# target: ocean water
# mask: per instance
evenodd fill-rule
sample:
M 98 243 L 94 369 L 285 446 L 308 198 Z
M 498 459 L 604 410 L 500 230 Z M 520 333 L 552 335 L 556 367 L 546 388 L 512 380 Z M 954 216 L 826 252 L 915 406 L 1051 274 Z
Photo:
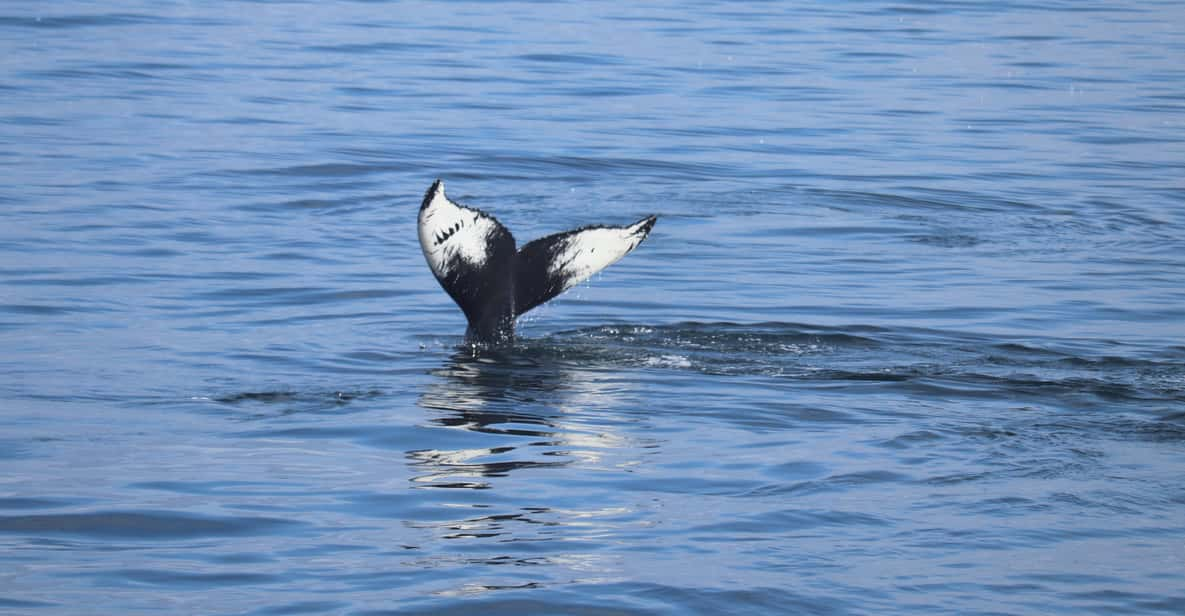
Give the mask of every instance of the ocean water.
M 1185 613 L 1185 4 L 1178 2 L 554 2 L 63 2 L 0 4 L 0 612 L 18 614 L 664 614 Z M 422 192 L 439 176 L 455 200 L 493 212 L 522 242 L 571 227 L 660 216 L 652 235 L 628 258 L 524 318 L 514 347 L 479 350 L 463 345 L 464 318 L 432 278 L 418 247 L 414 224 Z

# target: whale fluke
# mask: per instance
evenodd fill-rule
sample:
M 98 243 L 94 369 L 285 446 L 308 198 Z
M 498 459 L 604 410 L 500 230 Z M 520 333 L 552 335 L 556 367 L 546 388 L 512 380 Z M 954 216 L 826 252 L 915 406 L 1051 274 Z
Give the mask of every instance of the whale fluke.
M 532 241 L 519 250 L 511 233 L 491 215 L 480 210 L 457 204 L 446 197 L 443 182 L 437 179 L 425 194 L 419 213 L 419 238 L 424 255 L 436 279 L 468 318 L 467 340 L 478 342 L 500 342 L 512 339 L 517 317 L 587 279 L 632 251 L 649 233 L 656 221 L 656 216 L 649 216 L 627 226 L 591 226 L 552 235 Z

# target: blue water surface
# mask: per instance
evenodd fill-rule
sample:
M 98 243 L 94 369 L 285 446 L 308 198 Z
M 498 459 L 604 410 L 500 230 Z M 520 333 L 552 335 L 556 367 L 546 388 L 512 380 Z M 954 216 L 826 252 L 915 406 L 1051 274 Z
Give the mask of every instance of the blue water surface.
M 62 1 L 0 4 L 0 611 L 16 614 L 672 614 L 1185 613 L 1185 4 L 1178 2 L 379 2 Z M 420 197 L 438 176 L 454 199 L 497 214 L 521 242 L 585 224 L 622 224 L 657 213 L 655 232 L 628 258 L 524 318 L 514 347 L 478 350 L 463 345 L 464 318 L 426 268 L 414 229 Z

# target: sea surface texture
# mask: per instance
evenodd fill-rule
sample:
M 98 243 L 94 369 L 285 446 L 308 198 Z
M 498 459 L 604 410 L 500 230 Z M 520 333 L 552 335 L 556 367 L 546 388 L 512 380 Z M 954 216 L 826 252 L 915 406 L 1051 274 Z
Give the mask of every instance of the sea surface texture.
M 0 612 L 16 614 L 1185 614 L 1185 5 L 1181 2 L 358 2 L 15 1 L 0 3 Z M 464 317 L 428 271 L 415 232 L 421 196 L 437 177 L 455 200 L 493 213 L 523 242 L 570 228 L 660 217 L 649 239 L 618 264 L 523 318 L 512 348 L 466 347 Z

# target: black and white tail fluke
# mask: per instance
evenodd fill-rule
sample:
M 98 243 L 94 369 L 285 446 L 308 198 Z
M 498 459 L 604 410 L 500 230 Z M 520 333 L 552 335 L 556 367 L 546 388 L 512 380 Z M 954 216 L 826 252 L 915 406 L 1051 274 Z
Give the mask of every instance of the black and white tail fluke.
M 461 206 L 446 198 L 442 181 L 437 180 L 426 193 L 419 214 L 419 237 L 422 249 L 431 270 L 444 289 L 460 307 L 468 319 L 467 338 L 484 341 L 495 341 L 513 336 L 514 310 L 514 270 L 516 255 L 514 238 L 495 218 L 481 211 Z
M 619 260 L 634 249 L 648 235 L 657 218 L 651 216 L 625 227 L 595 226 L 556 234 L 532 241 L 518 251 L 516 267 L 516 312 L 521 314 L 547 301 Z
M 443 182 L 438 179 L 426 192 L 419 214 L 419 240 L 429 267 L 442 286 L 460 307 L 468 319 L 467 339 L 494 343 L 512 338 L 515 318 L 585 280 L 625 256 L 647 237 L 657 218 L 651 216 L 625 227 L 594 226 L 548 236 L 531 242 L 518 251 L 512 234 L 490 214 L 454 203 L 445 196 Z

